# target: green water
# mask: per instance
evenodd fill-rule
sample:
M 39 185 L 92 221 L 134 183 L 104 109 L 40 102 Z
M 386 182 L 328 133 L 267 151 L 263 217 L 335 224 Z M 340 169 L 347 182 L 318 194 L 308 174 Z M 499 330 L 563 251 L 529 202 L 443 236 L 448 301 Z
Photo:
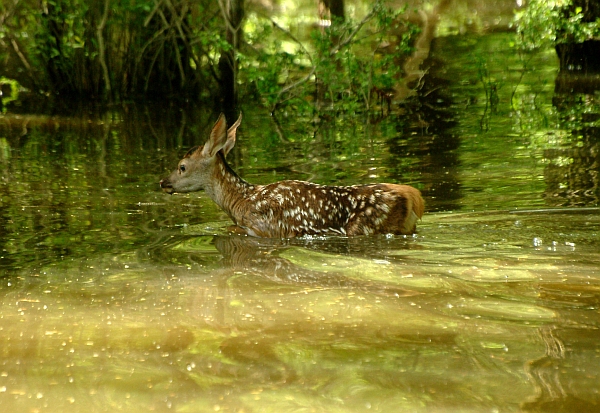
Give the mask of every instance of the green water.
M 501 52 L 511 49 L 512 34 L 441 38 L 434 47 L 423 98 L 403 105 L 402 113 L 369 123 L 359 115 L 319 123 L 283 114 L 277 127 L 270 117 L 248 106 L 232 158 L 237 171 L 251 182 L 263 183 L 285 178 L 344 184 L 391 181 L 412 184 L 422 190 L 429 208 L 414 237 L 313 238 L 290 240 L 266 240 L 226 235 L 227 217 L 202 194 L 168 196 L 160 192 L 158 184 L 190 146 L 202 143 L 216 116 L 203 108 L 131 106 L 98 117 L 85 110 L 72 114 L 28 115 L 17 107 L 0 118 L 0 410 L 8 412 L 540 412 L 592 412 L 600 410 L 600 213 L 598 209 L 598 94 L 563 96 L 553 93 L 557 66 L 552 52 L 539 54 L 526 61 Z

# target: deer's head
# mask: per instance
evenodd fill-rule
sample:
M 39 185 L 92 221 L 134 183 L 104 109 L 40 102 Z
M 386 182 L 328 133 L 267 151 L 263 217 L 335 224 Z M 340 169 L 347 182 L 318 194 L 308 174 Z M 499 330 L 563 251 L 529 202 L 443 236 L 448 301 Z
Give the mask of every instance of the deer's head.
M 171 173 L 168 177 L 161 180 L 160 185 L 164 192 L 171 194 L 176 193 L 182 193 L 198 191 L 212 185 L 214 178 L 214 169 L 217 163 L 217 155 L 221 150 L 224 157 L 235 146 L 236 131 L 241 122 L 242 117 L 241 114 L 236 122 L 228 129 L 226 127 L 226 121 L 225 116 L 221 114 L 213 127 L 208 141 L 202 146 L 198 146 L 189 150 L 184 157 L 180 160 L 176 170 Z

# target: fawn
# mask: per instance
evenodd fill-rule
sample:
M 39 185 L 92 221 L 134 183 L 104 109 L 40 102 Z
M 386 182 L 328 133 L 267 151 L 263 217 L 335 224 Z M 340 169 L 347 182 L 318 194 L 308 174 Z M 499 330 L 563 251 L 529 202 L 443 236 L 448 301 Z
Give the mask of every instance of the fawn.
M 265 185 L 253 185 L 240 178 L 226 162 L 225 157 L 235 144 L 236 131 L 241 122 L 241 116 L 228 130 L 225 117 L 222 113 L 214 125 L 208 140 L 204 145 L 190 149 L 179 163 L 177 169 L 159 183 L 161 187 L 168 194 L 192 192 L 204 189 L 207 195 L 228 214 L 235 224 L 233 231 L 253 236 L 275 238 L 289 238 L 306 235 L 334 235 L 349 236 L 379 234 L 411 234 L 415 232 L 417 220 L 423 216 L 424 202 L 419 191 L 411 186 L 383 183 L 379 184 L 348 186 L 329 186 L 294 180 L 287 180 Z

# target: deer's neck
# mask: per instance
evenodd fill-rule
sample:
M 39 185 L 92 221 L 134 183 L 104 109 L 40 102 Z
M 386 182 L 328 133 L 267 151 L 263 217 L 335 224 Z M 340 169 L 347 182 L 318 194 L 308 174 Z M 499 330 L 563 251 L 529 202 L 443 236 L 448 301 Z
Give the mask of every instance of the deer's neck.
M 237 223 L 241 218 L 244 200 L 246 200 L 255 187 L 239 177 L 227 163 L 220 151 L 215 158 L 215 166 L 213 173 L 212 185 L 206 187 L 205 191 L 214 202 L 218 205 Z

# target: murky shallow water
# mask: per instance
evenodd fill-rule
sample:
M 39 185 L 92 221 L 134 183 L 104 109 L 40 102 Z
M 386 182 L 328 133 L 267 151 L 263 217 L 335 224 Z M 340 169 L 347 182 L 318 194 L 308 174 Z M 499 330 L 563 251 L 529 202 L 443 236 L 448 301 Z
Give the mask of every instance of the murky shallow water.
M 600 214 L 593 182 L 598 136 L 593 119 L 586 124 L 577 113 L 595 111 L 593 95 L 584 104 L 570 103 L 569 110 L 553 105 L 552 75 L 544 56 L 536 58 L 543 71 L 520 73 L 486 59 L 500 95 L 496 108 L 489 106 L 478 74 L 487 48 L 500 49 L 510 35 L 500 34 L 486 38 L 466 37 L 438 46 L 446 56 L 462 56 L 431 72 L 442 87 L 449 79 L 468 79 L 447 84 L 406 118 L 385 119 L 376 125 L 323 125 L 314 138 L 290 118 L 284 142 L 267 118 L 247 112 L 235 161 L 237 169 L 253 183 L 288 178 L 347 183 L 399 181 L 420 187 L 430 207 L 415 237 L 317 238 L 291 240 L 261 240 L 224 234 L 225 217 L 204 195 L 168 196 L 158 192 L 157 182 L 214 119 L 205 113 L 170 112 L 174 119 L 154 120 L 150 108 L 125 118 L 71 120 L 74 124 L 42 117 L 2 118 L 0 232 L 0 410 L 9 412 L 134 412 L 138 411 L 323 412 L 594 412 L 600 405 Z
M 205 235 L 205 225 L 188 229 L 189 235 L 174 234 L 143 250 L 56 262 L 45 267 L 21 284 L 4 280 L 0 322 L 2 349 L 0 400 L 6 411 L 305 411 L 518 411 L 529 406 L 535 411 L 590 411 L 597 406 L 600 362 L 598 335 L 600 284 L 599 213 L 517 214 L 501 213 L 429 215 L 417 237 L 378 237 L 366 239 L 314 239 L 279 241 L 222 235 Z

